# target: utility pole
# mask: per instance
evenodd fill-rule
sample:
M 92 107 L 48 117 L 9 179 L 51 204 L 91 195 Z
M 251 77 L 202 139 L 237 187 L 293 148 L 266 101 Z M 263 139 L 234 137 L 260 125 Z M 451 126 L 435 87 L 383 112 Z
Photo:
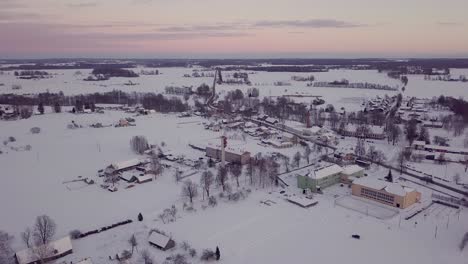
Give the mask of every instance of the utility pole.
M 438 227 L 436 225 L 435 230 L 435 240 L 437 237 L 437 231 Z

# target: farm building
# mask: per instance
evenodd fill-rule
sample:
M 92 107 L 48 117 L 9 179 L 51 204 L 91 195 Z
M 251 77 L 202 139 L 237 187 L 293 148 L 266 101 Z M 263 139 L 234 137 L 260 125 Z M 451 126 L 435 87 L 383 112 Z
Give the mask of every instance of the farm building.
M 228 162 L 243 164 L 249 163 L 250 159 L 250 152 L 245 151 L 240 149 L 230 147 L 226 147 L 225 150 L 225 160 Z M 219 145 L 208 145 L 206 148 L 206 156 L 210 157 L 211 158 L 220 160 L 221 158 L 221 149 Z
M 306 175 L 297 175 L 298 188 L 305 189 L 309 189 L 315 192 L 319 191 L 325 188 L 340 182 L 342 173 L 343 172 L 343 168 L 335 164 L 319 169 L 314 171 L 310 172 Z
M 25 249 L 21 251 L 15 253 L 15 256 L 17 264 L 37 264 L 46 262 L 58 259 L 67 255 L 73 253 L 72 245 L 69 235 L 63 238 L 52 242 L 44 246 L 44 245 L 38 247 L 30 248 Z M 40 255 L 43 255 L 42 261 Z
M 352 195 L 362 197 L 379 202 L 381 203 L 399 208 L 406 208 L 417 202 L 421 201 L 421 193 L 412 188 L 406 187 L 397 183 L 393 183 L 385 181 L 367 177 L 363 177 L 355 180 L 352 185 Z
M 140 183 L 140 184 L 152 181 L 153 180 L 153 176 L 155 175 L 152 174 L 146 174 L 142 176 L 137 176 L 136 178 L 136 182 Z
M 143 163 L 138 159 L 134 159 L 130 160 L 113 163 L 106 168 L 105 172 L 108 174 L 110 174 L 128 170 L 132 169 L 138 166 Z
M 152 232 L 149 237 L 148 240 L 149 244 L 158 248 L 164 251 L 172 248 L 175 246 L 175 242 L 173 240 L 166 236 L 157 232 Z

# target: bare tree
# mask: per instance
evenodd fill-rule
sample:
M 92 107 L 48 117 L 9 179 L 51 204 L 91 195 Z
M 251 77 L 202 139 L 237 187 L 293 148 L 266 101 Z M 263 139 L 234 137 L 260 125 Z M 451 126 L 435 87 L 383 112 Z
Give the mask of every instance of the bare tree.
M 23 242 L 24 242 L 28 249 L 29 248 L 32 246 L 32 240 L 31 242 L 33 232 L 32 231 L 29 227 L 27 227 L 24 232 L 21 233 L 21 238 Z
M 454 182 L 457 184 L 459 183 L 460 179 L 460 174 L 458 173 L 456 173 L 453 177 Z
M 299 167 L 302 156 L 300 152 L 296 152 L 293 158 L 293 160 L 295 167 Z
M 54 249 L 48 244 L 40 244 L 42 245 L 38 245 L 32 248 L 32 254 L 34 254 L 37 258 L 41 264 L 45 263 L 48 257 L 49 258 L 53 253 Z
M 228 176 L 227 169 L 224 167 L 219 167 L 216 179 L 217 183 L 221 186 L 222 186 L 223 191 L 226 191 L 226 182 L 228 178 Z
M 176 181 L 177 182 L 179 182 L 180 181 L 182 176 L 181 173 L 177 167 L 174 174 L 174 177 Z
M 309 145 L 307 145 L 309 144 L 305 145 L 304 150 L 304 157 L 306 160 L 308 165 L 309 163 L 310 165 L 310 156 L 312 152 L 312 151 Z
M 134 234 L 133 234 L 128 241 L 128 242 L 132 248 L 131 250 L 132 256 L 135 248 L 136 248 L 138 253 L 138 247 L 137 249 L 138 243 L 138 242 Z
M 138 154 L 143 154 L 148 148 L 149 150 L 149 145 L 147 140 L 146 137 L 142 136 L 133 136 L 130 141 L 130 145 L 133 151 Z
M 214 181 L 214 177 L 212 172 L 208 170 L 207 170 L 203 172 L 201 176 L 200 183 L 202 188 L 208 197 L 210 196 L 210 188 Z
M 230 168 L 230 172 L 232 176 L 236 179 L 237 187 L 239 187 L 240 186 L 239 181 L 239 177 L 241 176 L 242 172 L 242 166 L 240 164 L 234 163 L 232 164 L 231 164 L 229 168 Z
M 152 256 L 151 255 L 148 250 L 147 251 L 146 249 L 141 252 L 141 257 L 143 264 L 153 264 L 155 263 Z
M 156 176 L 158 176 L 162 173 L 163 169 L 162 164 L 161 166 L 160 160 L 157 153 L 153 153 L 150 158 L 151 170 Z
M 56 225 L 53 219 L 52 220 L 48 215 L 37 216 L 34 228 L 34 233 L 33 235 L 37 244 L 41 244 L 44 245 L 50 242 L 54 235 L 55 235 L 56 229 Z
M 14 253 L 11 247 L 11 242 L 13 238 L 13 237 L 8 234 L 7 232 L 0 230 L 0 263 L 5 264 L 11 264 L 15 263 L 14 257 Z
M 404 167 L 406 163 L 406 154 L 404 148 L 403 150 L 402 148 L 398 154 L 397 158 L 398 164 L 400 168 L 400 174 L 402 174 Z
M 186 180 L 188 181 L 185 181 L 183 186 L 182 189 L 182 196 L 186 197 L 190 199 L 190 203 L 193 203 L 193 198 L 197 197 L 198 195 L 198 188 L 197 184 L 194 183 L 190 180 Z

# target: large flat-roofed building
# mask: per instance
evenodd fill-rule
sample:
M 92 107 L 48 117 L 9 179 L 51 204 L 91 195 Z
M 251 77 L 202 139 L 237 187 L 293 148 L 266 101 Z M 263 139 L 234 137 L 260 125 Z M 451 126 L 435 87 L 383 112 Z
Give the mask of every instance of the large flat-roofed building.
M 250 152 L 246 151 L 236 148 L 230 147 L 226 147 L 225 150 L 225 161 L 235 163 L 243 164 L 247 164 L 250 160 Z M 221 149 L 219 145 L 213 145 L 215 144 L 211 145 L 206 146 L 206 156 L 210 157 L 211 158 L 220 160 L 222 155 L 221 153 L 222 153 Z
M 310 172 L 306 175 L 297 175 L 298 188 L 305 189 L 309 189 L 314 192 L 319 191 L 325 188 L 340 182 L 342 173 L 344 169 L 338 165 L 334 164 L 329 166 L 315 170 Z
M 421 201 L 421 193 L 412 188 L 407 187 L 397 183 L 393 183 L 368 177 L 365 177 L 354 180 L 352 186 L 352 195 L 361 197 L 399 208 L 406 208 L 417 202 Z

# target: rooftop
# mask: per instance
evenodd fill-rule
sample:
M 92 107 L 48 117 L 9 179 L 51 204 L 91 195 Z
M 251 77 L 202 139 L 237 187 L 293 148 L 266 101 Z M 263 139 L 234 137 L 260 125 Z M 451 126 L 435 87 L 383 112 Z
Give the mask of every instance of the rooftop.
M 389 182 L 373 178 L 365 177 L 357 179 L 353 182 L 353 183 L 377 190 L 383 190 L 389 193 L 400 196 L 404 196 L 408 193 L 414 191 L 414 189 L 407 187 L 401 185 L 401 184 Z
M 350 166 L 345 166 L 342 173 L 346 175 L 350 175 L 364 170 L 365 169 L 357 165 L 348 165 Z
M 321 179 L 335 174 L 340 173 L 343 171 L 343 168 L 338 165 L 334 164 L 329 166 L 328 166 L 314 171 L 315 177 L 313 178 L 317 179 Z

